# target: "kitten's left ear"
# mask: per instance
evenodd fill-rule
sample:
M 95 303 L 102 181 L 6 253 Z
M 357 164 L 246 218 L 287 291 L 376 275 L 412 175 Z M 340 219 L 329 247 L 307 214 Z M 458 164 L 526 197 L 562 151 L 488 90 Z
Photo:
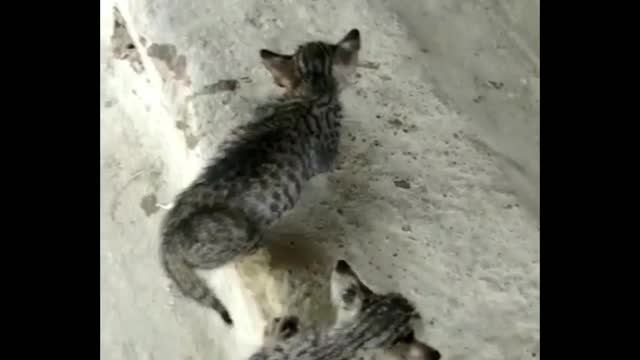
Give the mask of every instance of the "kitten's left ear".
M 276 84 L 279 86 L 291 89 L 297 85 L 299 81 L 295 73 L 295 68 L 293 58 L 292 56 L 279 54 L 263 48 L 260 52 L 260 56 L 264 65 L 272 75 Z
M 357 56 L 361 45 L 360 34 L 358 29 L 352 29 L 345 37 L 336 44 L 337 48 L 335 58 L 336 63 L 344 66 L 349 65 L 354 65 L 357 61 Z

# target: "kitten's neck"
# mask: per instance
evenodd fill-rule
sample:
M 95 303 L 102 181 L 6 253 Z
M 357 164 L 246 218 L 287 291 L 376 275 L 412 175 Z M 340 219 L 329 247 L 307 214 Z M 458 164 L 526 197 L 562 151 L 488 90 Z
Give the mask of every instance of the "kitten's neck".
M 321 79 L 304 81 L 293 90 L 286 93 L 284 97 L 293 98 L 297 98 L 310 100 L 314 100 L 329 96 L 332 97 L 336 97 L 339 91 L 336 80 L 332 78 L 323 78 Z
M 303 95 L 298 95 L 290 93 L 285 93 L 283 96 L 279 97 L 277 101 L 280 103 L 298 103 L 317 104 L 321 104 L 324 106 L 329 104 L 335 102 L 338 97 L 336 93 L 324 93 L 311 95 L 307 94 Z

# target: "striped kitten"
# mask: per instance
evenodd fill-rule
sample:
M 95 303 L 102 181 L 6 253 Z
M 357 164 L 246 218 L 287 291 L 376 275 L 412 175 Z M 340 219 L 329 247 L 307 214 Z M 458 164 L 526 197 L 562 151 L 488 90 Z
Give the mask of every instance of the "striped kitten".
M 199 269 L 214 269 L 256 249 L 260 244 L 263 232 L 295 205 L 306 182 L 315 175 L 332 170 L 336 159 L 341 131 L 342 107 L 338 97 L 337 73 L 355 67 L 360 46 L 359 30 L 353 29 L 337 44 L 310 42 L 301 45 L 293 55 L 283 55 L 267 50 L 260 50 L 262 62 L 272 75 L 276 84 L 286 89 L 285 95 L 276 102 L 263 105 L 257 109 L 254 121 L 235 130 L 232 138 L 223 142 L 216 157 L 191 185 L 178 195 L 163 222 L 161 230 L 161 261 L 168 277 L 172 279 L 183 294 L 204 306 L 216 310 L 227 324 L 232 325 L 233 321 L 227 309 L 194 270 Z
M 325 333 L 310 328 L 300 332 L 298 317 L 292 316 L 274 319 L 265 331 L 265 343 L 262 349 L 251 356 L 249 360 L 349 360 L 370 358 L 378 350 L 391 350 L 407 359 L 416 360 L 439 360 L 441 356 L 439 351 L 424 343 L 417 340 L 414 336 L 414 326 L 420 315 L 406 298 L 397 293 L 377 294 L 364 285 L 346 261 L 340 260 L 336 264 L 331 277 L 331 301 L 337 309 L 337 320 L 331 329 Z

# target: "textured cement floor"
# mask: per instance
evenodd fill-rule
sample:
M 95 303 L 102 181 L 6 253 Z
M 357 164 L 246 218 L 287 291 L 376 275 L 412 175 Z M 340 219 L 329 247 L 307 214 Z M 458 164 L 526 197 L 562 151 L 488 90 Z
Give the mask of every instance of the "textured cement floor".
M 530 359 L 539 357 L 539 1 L 386 1 L 382 0 L 324 1 L 235 1 L 101 0 L 101 359 L 243 359 L 259 344 L 265 318 L 286 311 L 300 312 L 311 320 L 328 316 L 326 300 L 329 265 L 339 256 L 349 259 L 373 289 L 401 291 L 416 302 L 427 320 L 423 335 L 449 359 Z M 362 66 L 354 84 L 343 94 L 348 116 L 339 171 L 312 182 L 298 207 L 270 235 L 269 251 L 206 275 L 238 321 L 235 330 L 226 329 L 215 315 L 175 296 L 160 269 L 157 257 L 159 221 L 165 210 L 160 207 L 191 181 L 217 144 L 232 127 L 248 119 L 250 109 L 262 98 L 276 92 L 256 55 L 261 47 L 290 52 L 298 42 L 314 39 L 336 40 L 352 27 L 360 28 L 363 37 Z M 236 91 L 214 91 L 212 85 L 229 78 L 239 81 Z M 122 18 L 114 31 L 113 6 L 118 5 Z

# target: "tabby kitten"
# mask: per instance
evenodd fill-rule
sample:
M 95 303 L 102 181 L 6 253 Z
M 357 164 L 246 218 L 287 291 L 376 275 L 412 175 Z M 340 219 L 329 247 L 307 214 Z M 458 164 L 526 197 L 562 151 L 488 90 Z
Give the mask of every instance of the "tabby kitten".
M 360 37 L 358 29 L 352 29 L 339 43 L 311 42 L 302 44 L 293 55 L 283 55 L 264 49 L 260 51 L 262 62 L 272 75 L 276 84 L 286 89 L 285 94 L 275 102 L 263 105 L 256 109 L 254 120 L 234 130 L 232 138 L 225 140 L 219 149 L 218 154 L 190 186 L 178 195 L 163 221 L 161 231 L 162 240 L 160 250 L 163 268 L 184 295 L 218 312 L 227 325 L 232 325 L 233 321 L 227 309 L 194 270 L 218 268 L 240 256 L 251 252 L 261 245 L 262 234 L 296 204 L 305 183 L 314 176 L 332 170 L 336 161 L 341 130 L 342 106 L 338 97 L 338 75 L 341 71 L 355 67 L 360 46 Z

